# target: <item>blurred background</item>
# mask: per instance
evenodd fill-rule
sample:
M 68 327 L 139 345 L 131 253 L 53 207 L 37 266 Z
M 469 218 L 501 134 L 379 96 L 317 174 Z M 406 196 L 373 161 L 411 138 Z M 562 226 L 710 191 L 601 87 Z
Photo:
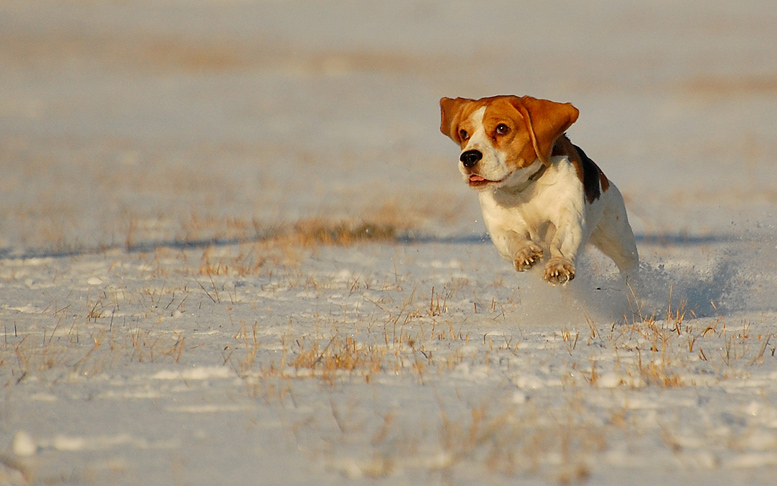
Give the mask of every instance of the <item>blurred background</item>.
M 228 237 L 249 238 L 261 227 L 309 218 L 366 220 L 409 224 L 420 234 L 466 236 L 484 233 L 476 197 L 461 181 L 456 166 L 458 149 L 439 132 L 439 97 L 521 94 L 572 102 L 582 114 L 569 133 L 623 190 L 635 231 L 641 235 L 722 235 L 771 230 L 777 193 L 773 156 L 777 151 L 777 3 L 765 0 L 658 2 L 596 0 L 587 2 L 449 1 L 116 0 L 40 1 L 3 0 L 0 7 L 0 251 L 5 255 Z

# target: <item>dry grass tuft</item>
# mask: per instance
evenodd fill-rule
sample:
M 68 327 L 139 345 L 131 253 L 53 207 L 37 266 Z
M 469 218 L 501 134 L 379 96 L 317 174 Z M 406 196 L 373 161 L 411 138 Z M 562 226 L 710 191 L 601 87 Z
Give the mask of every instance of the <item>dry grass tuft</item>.
M 389 223 L 360 222 L 346 221 L 331 222 L 317 219 L 307 219 L 297 223 L 289 230 L 280 234 L 278 238 L 282 241 L 293 242 L 303 246 L 310 247 L 321 245 L 331 245 L 346 246 L 369 241 L 394 241 L 402 234 L 404 229 Z
M 322 350 L 315 341 L 308 346 L 303 341 L 295 340 L 298 347 L 295 359 L 289 364 L 296 370 L 298 375 L 306 375 L 300 370 L 305 370 L 320 377 L 326 381 L 332 381 L 341 373 L 365 375 L 367 382 L 371 374 L 381 371 L 384 365 L 385 348 L 357 343 L 351 336 L 342 337 L 336 334 L 329 341 Z
M 410 232 L 412 226 L 408 223 L 400 223 L 395 214 L 384 210 L 377 214 L 375 220 L 329 220 L 318 218 L 304 219 L 292 224 L 266 225 L 254 220 L 248 221 L 229 219 L 224 221 L 204 218 L 193 218 L 179 241 L 168 243 L 173 247 L 204 247 L 197 274 L 209 276 L 231 275 L 244 276 L 260 274 L 267 266 L 298 266 L 311 251 L 323 246 L 349 246 L 374 242 L 395 242 Z M 164 248 L 167 243 L 160 243 L 159 247 Z
M 266 224 L 254 219 L 199 217 L 193 215 L 189 221 L 183 224 L 183 232 L 178 238 L 177 246 L 218 246 L 246 243 L 261 243 L 267 246 L 292 245 L 307 247 L 314 247 L 322 245 L 334 245 L 345 246 L 374 241 L 394 241 L 411 231 L 412 225 L 392 208 L 388 207 L 376 211 L 373 215 L 360 218 L 333 220 L 315 217 L 302 219 L 294 223 L 274 224 Z M 128 235 L 127 239 L 136 239 Z

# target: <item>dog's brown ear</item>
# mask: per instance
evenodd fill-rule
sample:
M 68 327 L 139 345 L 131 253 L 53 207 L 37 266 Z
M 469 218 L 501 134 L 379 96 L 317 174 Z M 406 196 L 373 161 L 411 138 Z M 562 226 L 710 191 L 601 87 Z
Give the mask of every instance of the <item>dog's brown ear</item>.
M 444 97 L 440 100 L 441 114 L 441 120 L 440 131 L 458 144 L 461 144 L 461 140 L 458 134 L 457 126 L 459 122 L 462 109 L 465 104 L 472 101 L 472 100 L 464 98 L 459 98 L 453 99 Z
M 555 142 L 577 119 L 580 113 L 571 103 L 559 103 L 547 100 L 525 96 L 521 98 L 514 98 L 511 102 L 525 119 L 536 155 L 544 164 L 548 165 Z

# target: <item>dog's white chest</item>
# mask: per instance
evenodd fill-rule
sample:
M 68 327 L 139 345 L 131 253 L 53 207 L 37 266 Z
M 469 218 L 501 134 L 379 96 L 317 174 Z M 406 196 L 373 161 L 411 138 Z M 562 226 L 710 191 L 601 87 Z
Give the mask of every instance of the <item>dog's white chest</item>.
M 494 244 L 504 259 L 511 260 L 513 256 L 509 244 L 509 233 L 514 233 L 547 247 L 557 228 L 570 222 L 585 220 L 586 206 L 582 185 L 574 172 L 574 168 L 564 156 L 553 159 L 545 174 L 538 180 L 526 187 L 519 187 L 517 191 L 509 187 L 478 193 L 485 224 Z

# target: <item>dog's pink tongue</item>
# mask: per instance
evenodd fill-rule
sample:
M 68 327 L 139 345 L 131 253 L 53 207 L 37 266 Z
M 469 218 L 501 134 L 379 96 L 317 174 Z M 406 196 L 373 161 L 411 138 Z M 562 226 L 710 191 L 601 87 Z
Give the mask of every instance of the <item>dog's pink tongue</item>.
M 472 174 L 474 175 L 470 175 L 470 179 L 469 177 L 470 182 L 484 182 L 486 179 L 480 176 L 476 175 Z

